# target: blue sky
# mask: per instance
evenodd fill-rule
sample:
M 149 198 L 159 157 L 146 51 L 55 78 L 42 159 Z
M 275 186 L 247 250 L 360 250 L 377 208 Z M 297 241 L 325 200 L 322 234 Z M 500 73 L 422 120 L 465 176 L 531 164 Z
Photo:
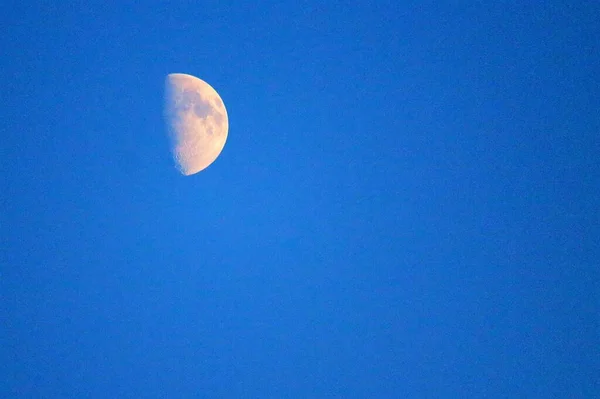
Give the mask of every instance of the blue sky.
M 600 345 L 599 292 L 600 87 L 600 6 L 594 2 L 488 2 L 473 4 L 454 2 L 168 2 L 121 5 L 35 2 L 5 4 L 2 15 L 2 213 L 1 217 L 2 397 L 45 397 L 368 398 L 593 397 L 599 395 Z M 218 90 L 229 112 L 229 138 L 221 155 L 208 169 L 187 178 L 178 173 L 171 160 L 162 113 L 164 78 L 176 72 L 198 76 Z

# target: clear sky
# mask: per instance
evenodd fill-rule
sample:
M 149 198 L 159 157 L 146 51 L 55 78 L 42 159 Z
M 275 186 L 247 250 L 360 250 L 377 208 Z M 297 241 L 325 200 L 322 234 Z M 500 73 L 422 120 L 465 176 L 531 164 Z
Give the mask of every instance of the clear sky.
M 1 309 L 1 398 L 589 398 L 600 396 L 600 83 L 600 5 L 597 1 L 475 2 L 416 1 L 316 2 L 294 0 L 266 2 L 116 2 L 10 1 L 1 7 L 0 64 L 1 76 Z M 162 114 L 164 78 L 176 72 L 198 76 L 218 90 L 229 112 L 229 138 L 221 155 L 207 170 L 185 178 L 172 162 Z

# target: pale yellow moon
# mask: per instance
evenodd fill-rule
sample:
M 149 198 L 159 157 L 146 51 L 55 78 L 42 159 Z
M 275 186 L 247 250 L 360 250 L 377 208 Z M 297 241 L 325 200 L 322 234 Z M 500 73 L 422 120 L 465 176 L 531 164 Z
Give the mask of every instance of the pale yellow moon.
M 228 117 L 223 101 L 215 90 L 207 83 L 200 79 L 190 75 L 177 73 L 167 75 L 165 86 L 165 115 L 172 153 L 176 164 L 181 173 L 187 176 L 198 172 L 206 168 L 215 161 L 224 147 L 228 133 Z

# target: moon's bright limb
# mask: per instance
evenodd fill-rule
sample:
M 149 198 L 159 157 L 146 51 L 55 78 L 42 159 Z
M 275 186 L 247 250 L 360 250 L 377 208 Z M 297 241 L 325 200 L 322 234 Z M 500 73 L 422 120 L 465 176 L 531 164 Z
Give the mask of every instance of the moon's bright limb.
M 217 93 L 209 84 L 198 78 L 186 74 L 176 73 L 167 75 L 165 87 L 165 116 L 174 160 L 182 174 L 187 175 L 194 174 L 208 167 L 220 154 L 225 144 L 228 133 L 228 117 L 223 101 Z

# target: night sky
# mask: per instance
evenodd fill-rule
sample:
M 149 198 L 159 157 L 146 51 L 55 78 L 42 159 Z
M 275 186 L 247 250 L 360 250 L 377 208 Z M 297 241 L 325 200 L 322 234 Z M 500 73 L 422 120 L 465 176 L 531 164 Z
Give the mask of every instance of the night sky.
M 9 1 L 0 6 L 1 135 L 0 230 L 0 398 L 600 398 L 600 5 L 597 1 L 479 2 L 417 1 L 113 2 Z M 188 73 L 208 82 L 223 98 L 229 117 L 229 136 L 221 156 L 204 171 L 186 178 L 173 165 L 163 116 L 164 82 L 168 73 Z

